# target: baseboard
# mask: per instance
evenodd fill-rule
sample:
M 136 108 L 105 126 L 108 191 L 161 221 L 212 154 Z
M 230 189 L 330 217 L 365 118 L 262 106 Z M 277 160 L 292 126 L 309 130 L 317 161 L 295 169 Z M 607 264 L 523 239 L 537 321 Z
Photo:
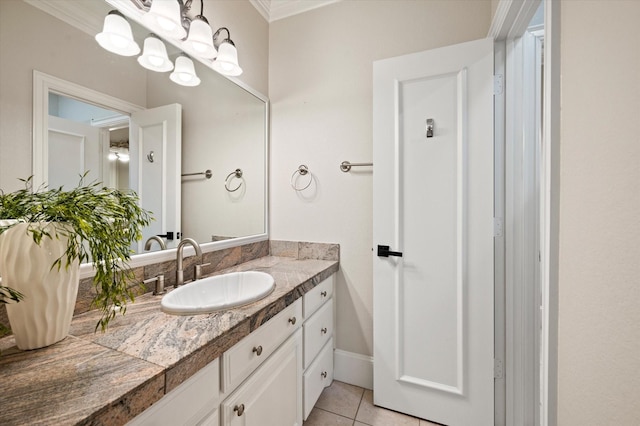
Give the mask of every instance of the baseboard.
M 373 389 L 373 359 L 372 357 L 336 349 L 334 351 L 334 379 L 343 382 L 368 389 Z

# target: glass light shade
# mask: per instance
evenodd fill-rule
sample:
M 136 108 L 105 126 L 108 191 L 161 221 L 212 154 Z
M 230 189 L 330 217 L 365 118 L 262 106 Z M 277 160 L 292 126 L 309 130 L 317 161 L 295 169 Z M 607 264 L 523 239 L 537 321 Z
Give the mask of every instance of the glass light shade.
M 150 36 L 145 39 L 144 44 L 143 54 L 137 58 L 140 65 L 147 69 L 158 72 L 165 72 L 170 71 L 174 68 L 172 63 L 169 59 L 167 55 L 166 47 L 161 40 L 154 36 Z
M 197 76 L 195 72 L 194 65 L 191 59 L 185 56 L 179 56 L 176 60 L 175 67 L 174 71 L 170 75 L 170 79 L 177 84 L 184 86 L 196 86 L 200 84 L 200 80 Z
M 97 34 L 95 38 L 101 47 L 113 53 L 124 56 L 132 56 L 136 55 L 140 52 L 140 48 L 133 38 L 131 27 L 124 17 L 118 13 L 112 10 L 105 18 L 102 32 Z
M 227 41 L 223 41 L 218 50 L 218 56 L 213 62 L 212 67 L 218 72 L 224 75 L 233 76 L 239 76 L 243 72 L 238 63 L 237 54 L 237 50 L 233 44 Z
M 198 15 L 191 22 L 187 39 L 183 43 L 185 50 L 199 57 L 210 59 L 216 58 L 217 52 L 213 44 L 213 33 L 211 28 L 206 20 L 203 16 Z
M 161 35 L 175 39 L 181 40 L 186 37 L 186 31 L 182 25 L 182 18 L 180 6 L 177 0 L 153 0 L 149 12 L 142 16 L 143 23 L 147 24 L 155 32 Z

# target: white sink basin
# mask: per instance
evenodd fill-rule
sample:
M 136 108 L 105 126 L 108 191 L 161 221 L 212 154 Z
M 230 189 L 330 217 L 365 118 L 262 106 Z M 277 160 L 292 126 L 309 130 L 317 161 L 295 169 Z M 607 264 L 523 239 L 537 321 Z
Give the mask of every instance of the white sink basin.
M 174 290 L 164 296 L 161 302 L 161 308 L 163 312 L 178 315 L 189 315 L 207 313 L 251 303 L 259 300 L 270 294 L 275 288 L 275 282 L 273 277 L 267 273 L 254 271 L 237 272 L 205 278 L 189 283 Z

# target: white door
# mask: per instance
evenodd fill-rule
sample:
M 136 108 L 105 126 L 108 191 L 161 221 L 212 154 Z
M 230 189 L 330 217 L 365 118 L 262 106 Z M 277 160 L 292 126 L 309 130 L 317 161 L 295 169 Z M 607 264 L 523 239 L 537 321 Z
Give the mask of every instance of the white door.
M 169 248 L 176 247 L 179 238 L 181 218 L 181 104 L 171 104 L 164 106 L 132 113 L 130 127 L 130 188 L 137 192 L 142 207 L 152 212 L 155 220 L 143 230 L 143 238 L 138 243 L 137 252 L 142 254 L 144 242 L 152 235 L 163 235 Z
M 83 123 L 53 116 L 49 116 L 48 141 L 48 161 L 46 174 L 48 187 L 53 188 L 64 186 L 67 190 L 77 187 L 80 181 L 80 176 L 88 172 L 84 183 L 103 182 L 103 151 L 102 134 L 100 129 Z
M 494 334 L 493 245 L 493 40 L 486 39 L 374 62 L 374 241 L 374 404 L 447 425 L 493 426 L 494 410 L 493 369 Z M 403 257 L 378 255 L 379 246 L 385 246 Z M 427 119 L 433 120 L 432 136 L 427 137 Z

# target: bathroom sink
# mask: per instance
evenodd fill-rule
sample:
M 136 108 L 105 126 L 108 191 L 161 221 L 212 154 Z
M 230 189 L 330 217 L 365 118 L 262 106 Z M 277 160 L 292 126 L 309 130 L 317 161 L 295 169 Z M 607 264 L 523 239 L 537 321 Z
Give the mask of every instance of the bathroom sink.
M 263 272 L 251 271 L 236 272 L 204 278 L 187 284 L 176 289 L 162 297 L 161 306 L 162 312 L 178 315 L 190 315 L 208 313 L 223 309 L 227 309 L 255 302 L 269 295 L 275 288 L 275 282 L 272 276 Z

